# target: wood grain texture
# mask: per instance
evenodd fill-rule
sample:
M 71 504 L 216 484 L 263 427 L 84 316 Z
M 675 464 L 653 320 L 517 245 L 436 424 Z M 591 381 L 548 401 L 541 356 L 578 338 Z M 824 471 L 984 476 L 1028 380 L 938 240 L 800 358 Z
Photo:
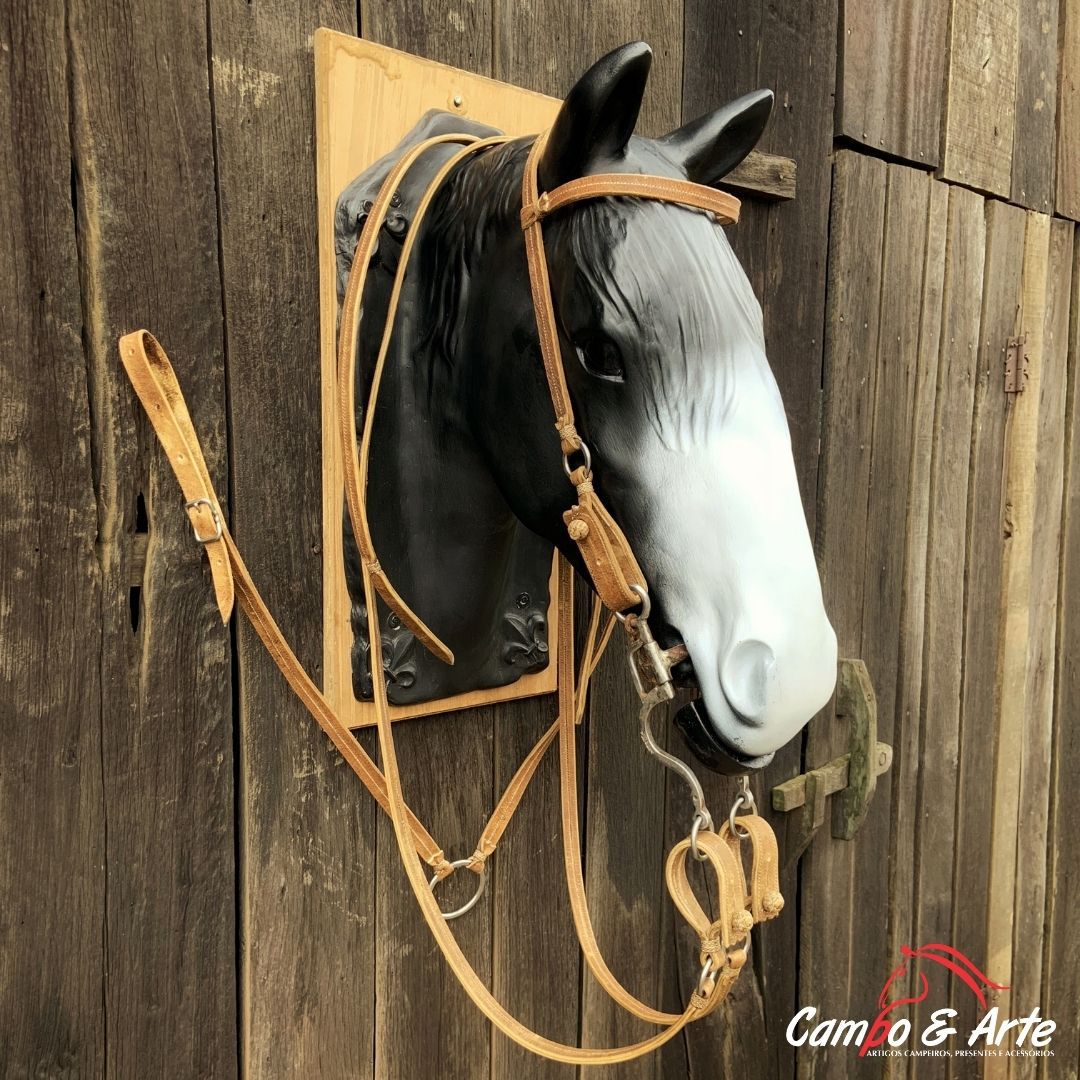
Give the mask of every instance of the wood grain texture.
M 1055 124 L 1057 108 L 1059 0 L 1029 0 L 1018 5 L 1018 47 L 1015 116 L 1012 161 L 1011 202 L 1047 213 L 1054 209 Z
M 720 5 L 707 0 L 686 0 L 684 14 L 683 121 L 692 119 L 756 87 L 772 87 L 777 103 L 758 149 L 794 159 L 798 168 L 798 194 L 793 202 L 767 205 L 747 200 L 739 226 L 728 234 L 762 305 L 767 353 L 785 403 L 798 478 L 811 535 L 815 529 L 821 413 L 823 339 L 834 101 L 837 13 L 835 0 L 778 7 L 763 0 L 740 0 Z M 784 864 L 780 887 L 792 906 L 762 934 L 755 960 L 767 1037 L 742 1058 L 750 1075 L 792 1075 L 795 1053 L 783 1034 L 797 1002 L 798 908 L 799 868 L 793 859 Z M 802 749 L 797 739 L 778 753 L 757 786 L 759 806 L 769 807 L 768 789 L 802 771 Z M 791 825 L 783 815 L 770 815 L 782 850 L 792 851 Z M 698 1059 L 697 1075 L 710 1076 L 710 1064 L 703 1056 Z
M 1032 550 L 1034 524 L 1035 468 L 1044 343 L 1043 315 L 1046 296 L 1050 231 L 1050 218 L 1029 210 L 1026 221 L 1020 324 L 1027 336 L 1030 375 L 1025 392 L 1012 398 L 1006 417 L 1004 464 L 1006 496 L 1003 561 L 1002 634 L 997 680 L 1000 695 L 992 801 L 993 809 L 990 858 L 987 969 L 990 978 L 1009 983 L 1013 964 L 1013 888 L 1016 878 L 1016 849 L 1019 826 L 1023 730 L 1027 722 Z M 1007 1059 L 988 1061 L 987 1075 L 1007 1075 Z M 993 1000 L 1011 1000 L 1004 991 L 994 994 Z
M 931 471 L 930 504 L 932 508 L 927 543 L 926 608 L 917 834 L 915 848 L 915 889 L 913 899 L 913 938 L 919 942 L 947 941 L 951 929 L 954 898 L 952 865 L 955 847 L 955 787 L 958 762 L 963 636 L 964 577 L 969 473 L 975 380 L 980 337 L 985 247 L 984 199 L 960 187 L 950 189 L 937 393 Z M 944 1075 L 947 1060 L 920 1061 L 919 1074 Z M 927 1004 L 911 1014 L 915 1029 L 929 1016 Z
M 907 509 L 904 518 L 904 559 L 895 698 L 894 761 L 892 771 L 893 828 L 890 843 L 888 934 L 890 957 L 899 957 L 901 946 L 914 940 L 915 852 L 919 812 L 916 799 L 922 760 L 920 753 L 923 726 L 922 703 L 926 617 L 926 582 L 929 523 L 934 511 L 931 501 L 931 472 L 945 277 L 949 187 L 936 181 L 930 185 L 927 212 L 924 269 L 918 331 L 918 358 L 913 405 L 914 423 Z M 896 1076 L 905 1072 L 903 1063 L 892 1061 L 886 1074 Z
M 5 400 L 0 412 L 0 505 L 3 539 L 0 555 L 0 894 L 4 908 L 0 924 L 0 1060 L 9 1077 L 104 1074 L 106 845 L 102 758 L 103 689 L 101 611 L 104 574 L 96 545 L 99 528 L 91 386 L 80 337 L 84 323 L 79 278 L 77 204 L 72 200 L 68 62 L 63 3 L 5 6 L 0 13 L 0 122 L 9 136 L 0 141 L 0 186 L 5 192 L 6 242 L 0 246 L 0 307 L 4 311 L 0 365 Z
M 608 51 L 630 41 L 644 40 L 652 46 L 654 58 L 637 130 L 643 135 L 658 136 L 677 128 L 682 114 L 681 78 L 683 69 L 682 0 L 666 3 L 655 0 L 599 0 L 584 7 L 573 0 L 535 0 L 527 5 L 501 0 L 493 7 L 493 76 L 498 79 L 561 98 L 588 67 Z
M 989 891 L 989 856 L 991 840 L 991 815 L 987 813 L 987 792 L 993 788 L 994 742 L 986 734 L 994 726 L 997 709 L 996 667 L 999 649 L 1004 495 L 1002 470 L 1006 400 L 1003 377 L 1006 340 L 1019 333 L 1022 263 L 1014 255 L 1024 247 L 1025 215 L 1021 209 L 992 199 L 986 203 L 986 250 L 981 323 L 975 387 L 966 548 L 963 660 L 959 766 L 956 784 L 957 829 L 954 868 L 954 889 L 962 889 L 964 898 L 953 910 L 951 942 L 969 957 L 985 957 Z M 953 985 L 951 1007 L 957 1010 L 960 1029 L 974 1029 L 983 1011 L 965 988 Z
M 825 344 L 823 431 L 816 542 L 826 609 L 837 635 L 840 656 L 858 656 L 861 650 L 864 606 L 863 574 L 877 369 L 875 362 L 882 297 L 882 254 L 885 223 L 887 167 L 883 161 L 843 150 L 836 155 L 831 206 Z M 851 1016 L 849 966 L 851 957 L 855 887 L 853 846 L 820 835 L 803 858 L 800 954 L 800 971 L 822 1016 Z M 830 707 L 810 725 L 805 765 L 816 768 L 848 750 L 848 731 Z M 807 1045 L 798 1052 L 799 1077 L 843 1076 L 847 1057 Z
M 1075 220 L 1080 220 L 1080 0 L 1059 0 L 1060 10 L 1058 38 L 1059 48 L 1059 70 L 1057 92 L 1056 170 L 1055 177 L 1056 198 L 1054 212 Z
M 1015 880 L 1011 1001 L 1018 1005 L 1041 997 L 1046 881 L 1048 798 L 1052 751 L 1058 589 L 1063 489 L 1067 354 L 1074 225 L 1058 218 L 1051 222 L 1043 318 L 1043 353 L 1039 392 L 1032 513 L 1031 579 L 1025 721 L 1022 732 L 1018 812 L 1023 821 L 1023 840 L 1017 847 Z M 1035 1058 L 1012 1061 L 1010 1076 L 1035 1077 L 1039 1063 Z
M 1080 246 L 1074 244 L 1067 368 L 1065 464 L 1060 581 L 1055 672 L 1055 690 L 1048 851 L 1046 920 L 1048 931 L 1042 953 L 1044 966 L 1042 999 L 1046 1015 L 1059 1016 L 1060 1061 L 1053 1066 L 1066 1075 L 1080 1067 L 1080 1018 L 1074 1004 L 1080 1000 L 1080 908 L 1075 901 L 1075 887 L 1080 878 L 1080 786 L 1074 781 L 1080 772 L 1080 725 L 1075 724 L 1075 703 L 1080 697 L 1080 396 L 1077 392 L 1080 357 Z M 1047 1068 L 1047 1080 L 1054 1074 Z
M 872 0 L 847 0 L 842 4 L 837 67 L 837 133 L 865 144 L 870 150 L 933 166 L 939 162 L 946 45 L 949 5 L 938 0 L 889 0 L 883 3 Z
M 949 34 L 941 174 L 942 178 L 1007 198 L 1012 190 L 1012 162 L 1017 84 L 1018 30 L 1019 0 L 952 0 Z
M 849 564 L 850 573 L 863 575 L 861 631 L 857 653 L 867 665 L 877 699 L 877 739 L 893 746 L 903 741 L 905 717 L 897 715 L 898 685 L 895 676 L 900 660 L 906 560 L 905 544 L 897 542 L 897 525 L 908 513 L 916 435 L 922 406 L 920 368 L 925 362 L 920 351 L 927 254 L 931 193 L 937 183 L 922 171 L 891 164 L 887 167 L 878 332 L 870 363 L 874 365 L 870 461 L 862 561 Z M 896 808 L 890 776 L 879 781 L 869 813 L 853 843 L 834 845 L 849 848 L 856 899 L 852 913 L 849 1016 L 873 1016 L 884 975 L 899 962 L 879 917 L 865 917 L 867 912 L 888 912 L 892 882 L 880 854 L 889 848 Z M 905 799 L 908 793 L 899 791 L 895 798 Z
M 224 1 L 210 4 L 214 93 L 233 463 L 233 530 L 253 575 L 300 660 L 319 679 L 321 659 L 321 477 L 315 188 L 312 137 L 315 122 L 310 30 L 321 23 L 351 30 L 350 9 L 335 3 L 249 5 Z M 248 1077 L 294 1075 L 353 1076 L 371 1071 L 374 1026 L 374 806 L 352 772 L 323 737 L 279 675 L 246 620 L 238 630 L 240 792 L 242 1052 Z
M 212 114 L 207 67 L 207 30 L 203 8 L 152 9 L 133 19 L 125 4 L 93 2 L 68 5 L 74 162 L 77 179 L 86 346 L 99 505 L 98 549 L 102 570 L 102 767 L 104 772 L 107 980 L 104 986 L 106 1073 L 114 1075 L 233 1075 L 237 1072 L 231 641 L 216 612 L 202 551 L 193 544 L 181 494 L 117 360 L 116 337 L 140 326 L 152 327 L 173 357 L 219 494 L 227 500 L 224 363 Z M 137 602 L 130 590 L 127 564 L 142 496 L 149 532 L 144 578 Z

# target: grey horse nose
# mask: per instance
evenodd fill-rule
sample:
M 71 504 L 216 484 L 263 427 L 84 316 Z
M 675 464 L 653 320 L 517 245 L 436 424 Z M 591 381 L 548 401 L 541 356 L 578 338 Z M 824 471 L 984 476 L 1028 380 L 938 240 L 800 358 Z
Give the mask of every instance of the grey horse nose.
M 770 693 L 774 677 L 775 657 L 771 648 L 762 641 L 750 639 L 741 641 L 732 648 L 722 662 L 720 675 L 722 691 L 730 706 L 743 720 L 753 724 L 764 722 L 769 703 Z

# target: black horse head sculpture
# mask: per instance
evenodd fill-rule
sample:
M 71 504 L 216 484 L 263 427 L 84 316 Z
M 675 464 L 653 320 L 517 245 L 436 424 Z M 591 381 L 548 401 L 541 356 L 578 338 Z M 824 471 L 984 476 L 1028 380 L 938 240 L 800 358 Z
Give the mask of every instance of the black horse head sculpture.
M 765 356 L 760 306 L 723 232 L 705 215 L 677 205 L 607 197 L 568 208 L 547 219 L 545 238 L 566 374 L 581 433 L 592 450 L 598 491 L 632 544 L 651 591 L 654 633 L 664 646 L 684 641 L 690 654 L 675 675 L 702 695 L 677 717 L 693 749 L 707 764 L 728 769 L 761 766 L 829 699 L 835 679 L 836 641 L 827 616 L 798 490 L 784 408 Z M 508 683 L 547 664 L 548 582 L 553 544 L 582 569 L 560 515 L 575 501 L 562 462 L 541 361 L 519 217 L 523 168 L 532 139 L 519 139 L 467 160 L 451 175 L 423 223 L 402 299 L 376 415 L 368 498 L 373 537 L 383 565 L 403 596 L 456 653 L 453 668 L 432 657 L 386 611 L 380 612 L 390 699 L 399 704 Z M 651 173 L 715 185 L 751 151 L 771 113 L 772 93 L 754 92 L 658 140 L 632 136 L 652 59 L 649 47 L 638 42 L 614 51 L 595 64 L 570 91 L 551 130 L 539 173 L 542 190 L 597 172 Z M 439 147 L 404 182 L 380 238 L 364 299 L 364 322 L 379 328 L 410 213 L 432 174 L 455 148 Z M 342 290 L 362 219 L 392 163 L 410 144 L 443 131 L 494 132 L 445 113 L 429 113 L 402 145 L 356 180 L 338 200 L 337 239 Z M 346 574 L 352 598 L 354 692 L 371 697 L 367 612 L 363 605 L 356 548 L 346 514 Z M 357 401 L 365 400 L 378 334 L 361 335 Z

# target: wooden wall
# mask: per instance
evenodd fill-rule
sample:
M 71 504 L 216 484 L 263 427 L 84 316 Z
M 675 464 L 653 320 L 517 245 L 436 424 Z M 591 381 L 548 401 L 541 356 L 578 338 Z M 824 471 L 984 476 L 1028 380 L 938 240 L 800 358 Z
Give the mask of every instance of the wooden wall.
M 117 334 L 143 324 L 159 334 L 175 362 L 245 558 L 302 661 L 319 677 L 321 623 L 318 337 L 312 33 L 321 24 L 556 95 L 601 51 L 640 36 L 657 52 L 642 128 L 658 134 L 754 86 L 773 86 L 778 104 L 761 148 L 798 161 L 795 202 L 748 201 L 732 238 L 763 304 L 768 349 L 788 410 L 799 477 L 843 654 L 865 658 L 880 697 L 880 733 L 897 757 L 855 842 L 819 835 L 798 861 L 791 822 L 778 817 L 788 909 L 756 944 L 753 963 L 725 1008 L 654 1058 L 609 1071 L 629 1078 L 846 1076 L 860 1069 L 851 1051 L 792 1050 L 782 1033 L 797 1006 L 811 1002 L 827 1016 L 869 1016 L 901 944 L 948 939 L 1013 987 L 1011 1001 L 1060 1021 L 1049 1078 L 1077 1071 L 1080 923 L 1067 893 L 1080 877 L 1080 739 L 1074 730 L 1080 535 L 1073 485 L 1078 459 L 1074 379 L 1080 344 L 1080 251 L 1070 219 L 1080 217 L 1080 0 L 767 2 L 763 0 L 429 1 L 211 0 L 205 5 L 41 0 L 0 10 L 0 163 L 9 243 L 0 246 L 4 558 L 0 562 L 0 1070 L 5 1076 L 558 1077 L 576 1070 L 527 1058 L 483 1021 L 448 976 L 409 898 L 388 824 L 288 692 L 246 624 L 222 631 L 172 478 L 116 363 Z M 659 877 L 663 852 L 688 826 L 683 791 L 641 754 L 620 657 L 601 669 L 583 738 L 586 877 L 599 938 L 628 988 L 669 1008 L 680 1004 L 696 966 L 692 940 L 675 928 Z M 554 759 L 542 771 L 495 861 L 485 902 L 455 928 L 503 1002 L 547 1035 L 594 1044 L 640 1036 L 582 973 L 563 892 Z M 548 700 L 405 725 L 399 737 L 406 791 L 450 850 L 464 849 L 553 708 Z M 828 710 L 754 783 L 764 806 L 770 787 L 847 749 Z M 1026 332 L 1031 372 L 1025 394 L 1007 401 L 1001 382 L 1004 340 Z M 727 805 L 732 783 L 712 778 L 710 804 Z M 959 1061 L 923 1071 L 975 1075 Z

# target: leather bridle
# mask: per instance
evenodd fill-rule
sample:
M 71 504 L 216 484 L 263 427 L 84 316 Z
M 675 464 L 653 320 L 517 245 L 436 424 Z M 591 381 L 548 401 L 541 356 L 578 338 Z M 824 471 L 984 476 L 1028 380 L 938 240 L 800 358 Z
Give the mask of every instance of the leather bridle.
M 374 412 L 407 267 L 424 216 L 445 179 L 466 159 L 509 140 L 452 133 L 428 139 L 407 150 L 392 168 L 373 203 L 358 240 L 342 308 L 338 347 L 336 400 L 347 506 L 360 556 L 364 596 L 370 621 L 370 661 L 382 770 L 370 758 L 299 663 L 258 592 L 227 527 L 176 377 L 162 348 L 146 330 L 120 338 L 121 360 L 176 473 L 197 541 L 206 549 L 220 615 L 227 623 L 236 599 L 295 693 L 391 819 L 406 873 L 428 927 L 467 994 L 498 1028 L 523 1047 L 544 1057 L 575 1064 L 603 1064 L 630 1060 L 657 1049 L 688 1024 L 716 1009 L 746 962 L 750 928 L 781 911 L 776 842 L 770 826 L 756 812 L 745 777 L 727 820 L 715 829 L 697 779 L 687 765 L 658 747 L 649 722 L 656 706 L 674 696 L 670 668 L 686 655 L 683 645 L 663 651 L 650 633 L 648 586 L 626 538 L 594 489 L 590 454 L 576 427 L 562 363 L 541 224 L 551 214 L 582 201 L 606 197 L 631 197 L 673 203 L 708 213 L 721 225 L 738 221 L 739 202 L 733 196 L 688 181 L 624 173 L 587 176 L 540 193 L 537 174 L 545 137 L 536 138 L 524 167 L 521 219 L 541 352 L 566 470 L 578 499 L 562 516 L 598 594 L 575 675 L 571 567 L 560 556 L 556 602 L 558 624 L 558 716 L 520 766 L 501 797 L 471 856 L 451 861 L 404 802 L 384 678 L 381 635 L 378 631 L 376 593 L 426 648 L 449 664 L 454 654 L 397 593 L 378 561 L 367 519 L 365 501 Z M 587 906 L 582 873 L 577 800 L 576 726 L 583 714 L 589 680 L 618 619 L 627 633 L 632 678 L 641 701 L 641 733 L 648 749 L 689 783 L 695 810 L 690 834 L 671 849 L 665 864 L 666 885 L 677 908 L 698 935 L 702 968 L 686 1009 L 678 1015 L 659 1011 L 637 1000 L 613 976 L 597 944 Z M 579 1048 L 549 1040 L 518 1022 L 494 997 L 461 951 L 447 922 L 474 906 L 483 888 L 485 868 L 539 763 L 558 736 L 564 863 L 573 916 L 584 958 L 601 985 L 623 1009 L 663 1029 L 638 1043 L 612 1049 Z M 418 204 L 400 254 L 359 437 L 356 429 L 355 367 L 364 283 L 392 197 L 411 167 L 432 148 L 443 144 L 463 144 L 436 171 Z M 458 911 L 443 914 L 434 895 L 434 886 L 460 867 L 480 876 L 476 895 Z M 713 867 L 718 894 L 714 916 L 707 915 L 690 886 L 686 871 L 688 854 Z M 749 877 L 743 866 L 743 848 L 750 849 Z M 602 607 L 611 613 L 602 629 Z M 420 860 L 434 873 L 428 881 Z

